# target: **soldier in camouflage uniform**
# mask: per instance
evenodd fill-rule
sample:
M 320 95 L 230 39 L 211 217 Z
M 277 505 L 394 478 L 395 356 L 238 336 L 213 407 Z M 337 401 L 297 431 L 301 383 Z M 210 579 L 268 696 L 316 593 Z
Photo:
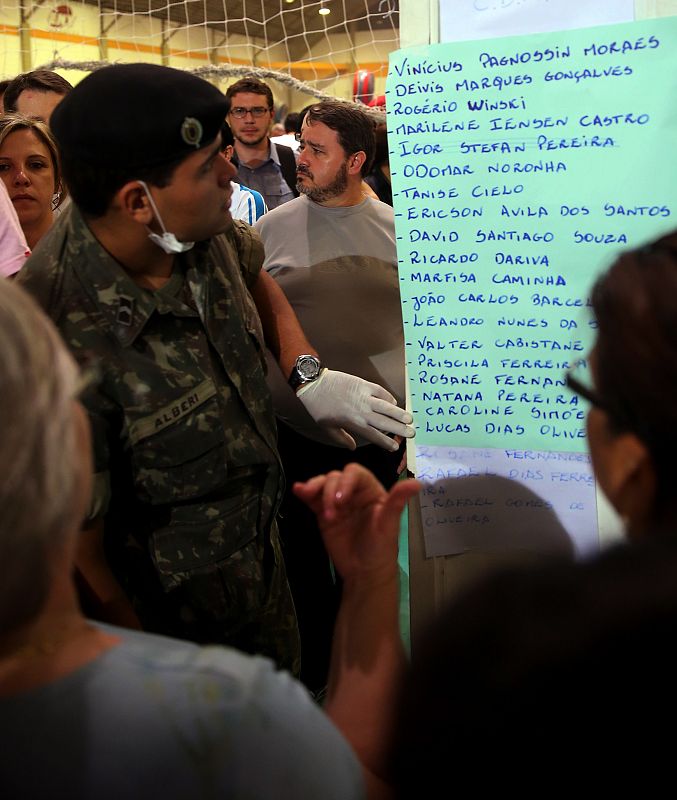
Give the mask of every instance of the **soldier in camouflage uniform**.
M 227 100 L 215 87 L 187 73 L 147 63 L 103 68 L 84 79 L 57 107 L 51 120 L 74 205 L 47 234 L 18 279 L 43 304 L 75 355 L 94 354 L 102 370 L 102 381 L 83 398 L 92 421 L 96 475 L 91 525 L 82 534 L 77 563 L 82 586 L 94 595 L 104 619 L 200 642 L 223 642 L 250 652 L 269 654 L 279 665 L 299 671 L 298 631 L 275 525 L 282 484 L 273 409 L 265 378 L 264 339 L 278 359 L 283 374 L 292 376 L 307 355 L 316 356 L 282 291 L 262 269 L 263 253 L 259 236 L 243 223 L 234 223 L 228 214 L 234 168 L 219 153 Z M 353 375 L 337 373 L 307 389 L 302 400 L 315 420 L 358 433 L 374 426 L 397 432 L 404 411 L 378 397 L 384 390 Z
M 67 170 L 83 163 L 84 178 L 73 177 L 75 205 L 56 224 L 18 278 L 44 306 L 75 355 L 96 355 L 103 379 L 83 396 L 93 428 L 96 473 L 94 506 L 102 525 L 106 560 L 145 629 L 202 642 L 221 642 L 274 657 L 278 664 L 298 672 L 299 652 L 298 633 L 274 522 L 282 486 L 273 411 L 265 379 L 263 330 L 250 290 L 255 291 L 263 259 L 261 242 L 246 224 L 231 224 L 227 213 L 229 184 L 235 170 L 218 156 L 208 161 L 227 107 L 220 92 L 205 82 L 181 72 L 145 65 L 107 68 L 85 79 L 99 86 L 80 85 L 53 121 Z M 143 259 L 125 258 L 126 222 L 107 239 L 101 225 L 115 218 L 113 211 L 90 217 L 78 209 L 87 172 L 108 161 L 104 131 L 92 117 L 88 130 L 75 132 L 95 95 L 100 104 L 127 109 L 128 125 L 134 126 L 135 106 L 144 113 L 159 85 L 173 102 L 171 108 L 158 105 L 151 144 L 153 154 L 192 159 L 202 168 L 220 172 L 208 187 L 219 192 L 218 214 L 211 212 L 228 234 L 200 242 L 183 254 L 168 254 L 150 242 L 167 268 L 160 280 L 137 267 Z M 149 147 L 140 126 L 132 136 L 119 129 L 118 160 L 129 158 L 130 145 L 148 158 Z M 118 105 L 104 94 L 114 88 L 124 78 L 126 101 Z M 80 567 L 84 582 L 98 595 L 96 569 Z M 139 206 L 154 189 L 151 180 L 134 195 Z M 169 145 L 162 140 L 163 128 L 176 135 Z M 150 92 L 147 100 L 140 91 L 141 86 Z
M 101 386 L 84 394 L 93 430 L 97 484 L 96 506 L 105 510 L 106 546 L 109 564 L 129 595 L 143 628 L 200 642 L 225 641 L 247 651 L 266 652 L 288 667 L 295 667 L 297 648 L 295 618 L 287 587 L 274 520 L 280 496 L 281 478 L 270 397 L 266 389 L 262 358 L 263 339 L 259 319 L 247 288 L 255 281 L 263 259 L 260 242 L 240 222 L 225 236 L 200 244 L 181 258 L 183 268 L 155 293 L 138 286 L 97 242 L 76 207 L 56 225 L 48 242 L 20 275 L 20 282 L 40 299 L 73 352 L 95 353 L 105 372 Z M 266 643 L 264 631 L 275 641 Z

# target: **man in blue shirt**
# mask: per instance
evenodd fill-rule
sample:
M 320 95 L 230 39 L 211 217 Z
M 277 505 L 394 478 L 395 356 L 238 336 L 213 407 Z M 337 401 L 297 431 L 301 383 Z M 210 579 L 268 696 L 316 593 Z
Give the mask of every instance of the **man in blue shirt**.
M 296 161 L 292 150 L 282 145 L 270 143 L 269 130 L 274 114 L 274 103 L 271 89 L 264 83 L 254 78 L 245 78 L 227 88 L 226 97 L 230 103 L 227 119 L 235 139 L 233 163 L 237 166 L 239 182 L 263 195 L 267 207 L 271 210 L 298 196 L 296 185 Z

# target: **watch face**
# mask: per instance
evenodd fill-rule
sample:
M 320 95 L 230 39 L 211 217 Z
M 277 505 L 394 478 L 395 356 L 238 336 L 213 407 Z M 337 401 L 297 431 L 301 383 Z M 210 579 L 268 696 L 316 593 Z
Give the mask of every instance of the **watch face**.
M 306 380 L 314 378 L 318 375 L 320 366 L 318 360 L 311 356 L 301 356 L 297 362 L 297 369 L 301 378 Z

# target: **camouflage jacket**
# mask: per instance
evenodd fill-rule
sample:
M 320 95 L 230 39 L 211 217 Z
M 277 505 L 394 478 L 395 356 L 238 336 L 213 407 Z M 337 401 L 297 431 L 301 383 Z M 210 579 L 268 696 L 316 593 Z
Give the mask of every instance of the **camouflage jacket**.
M 266 381 L 263 337 L 259 317 L 248 289 L 257 279 L 264 256 L 259 237 L 242 223 L 236 223 L 229 233 L 198 244 L 191 251 L 178 257 L 172 278 L 162 290 L 152 292 L 139 287 L 97 241 L 75 206 L 59 218 L 17 278 L 42 304 L 75 356 L 94 355 L 102 369 L 102 383 L 82 398 L 92 422 L 96 479 L 95 506 L 106 518 L 106 548 L 115 570 L 115 550 L 131 542 L 149 551 L 165 591 L 174 587 L 182 573 L 226 559 L 247 545 L 258 533 L 268 539 L 279 502 L 282 479 L 277 453 L 274 415 Z

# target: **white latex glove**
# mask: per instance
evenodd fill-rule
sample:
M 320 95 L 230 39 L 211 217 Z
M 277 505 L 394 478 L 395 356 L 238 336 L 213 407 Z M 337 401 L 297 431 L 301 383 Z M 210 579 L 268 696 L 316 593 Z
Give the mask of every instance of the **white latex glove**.
M 398 407 L 395 398 L 386 390 L 380 386 L 350 374 L 324 369 L 316 380 L 301 386 L 297 393 L 298 398 L 315 421 L 323 426 L 337 443 L 352 450 L 356 449 L 356 441 L 350 433 L 356 434 L 387 450 L 394 451 L 398 449 L 398 443 L 385 434 L 389 433 L 410 439 L 416 433 L 411 425 L 412 417 L 407 411 Z

